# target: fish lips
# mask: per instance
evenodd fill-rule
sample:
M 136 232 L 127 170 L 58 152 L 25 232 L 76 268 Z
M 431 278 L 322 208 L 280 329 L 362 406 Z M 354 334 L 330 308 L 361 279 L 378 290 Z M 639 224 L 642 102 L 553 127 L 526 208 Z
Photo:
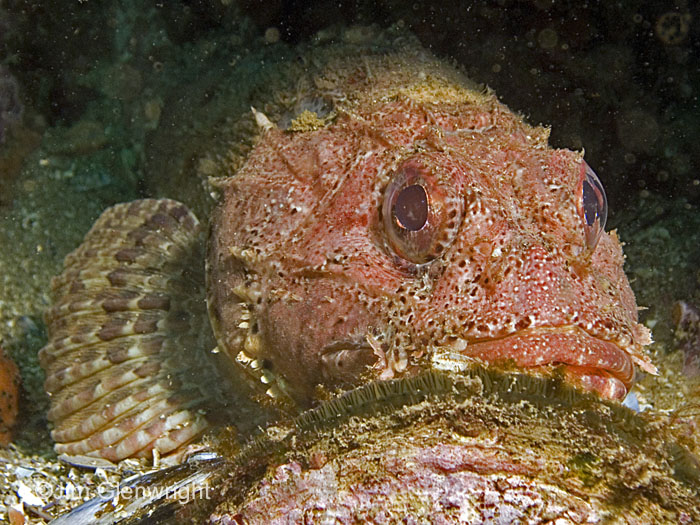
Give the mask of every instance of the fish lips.
M 606 399 L 623 399 L 634 381 L 635 370 L 630 354 L 612 342 L 603 340 L 589 334 L 577 326 L 533 328 L 513 333 L 497 339 L 469 341 L 461 339 L 452 344 L 452 349 L 462 355 L 489 363 L 513 363 L 520 368 L 535 369 L 551 365 L 563 365 L 567 380 L 587 390 L 596 392 Z
M 634 382 L 635 370 L 630 354 L 616 344 L 590 335 L 578 326 L 547 327 L 531 328 L 493 339 L 470 341 L 459 339 L 452 344 L 452 350 L 467 358 L 474 358 L 487 363 L 511 363 L 520 368 L 534 370 L 552 365 L 562 365 L 566 380 L 586 390 L 595 392 L 607 399 L 622 400 Z M 324 348 L 321 357 L 322 376 L 327 384 L 346 385 L 354 383 L 364 370 L 376 362 L 377 356 L 365 342 L 343 341 L 334 343 Z

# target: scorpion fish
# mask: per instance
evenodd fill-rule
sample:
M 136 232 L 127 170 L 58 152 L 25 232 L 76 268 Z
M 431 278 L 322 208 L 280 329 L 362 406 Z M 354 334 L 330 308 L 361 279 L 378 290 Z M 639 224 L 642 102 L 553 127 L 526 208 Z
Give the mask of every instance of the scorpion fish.
M 240 166 L 209 181 L 220 197 L 205 227 L 186 205 L 168 198 L 138 200 L 107 208 L 76 250 L 65 258 L 64 270 L 52 283 L 54 302 L 46 316 L 50 340 L 39 355 L 52 405 L 49 414 L 58 454 L 99 456 L 114 461 L 157 454 L 177 462 L 186 446 L 223 421 L 242 427 L 254 426 L 256 407 L 295 414 L 356 385 L 414 377 L 426 370 L 460 371 L 469 362 L 545 376 L 561 376 L 575 387 L 610 400 L 622 400 L 633 383 L 636 369 L 656 373 L 643 347 L 651 341 L 648 330 L 637 322 L 635 298 L 623 271 L 623 254 L 616 232 L 605 232 L 607 203 L 602 183 L 580 152 L 548 146 L 548 128 L 529 125 L 487 90 L 477 88 L 462 73 L 412 44 L 396 51 L 335 55 L 315 67 L 300 96 L 299 111 L 286 119 L 253 109 L 256 137 Z

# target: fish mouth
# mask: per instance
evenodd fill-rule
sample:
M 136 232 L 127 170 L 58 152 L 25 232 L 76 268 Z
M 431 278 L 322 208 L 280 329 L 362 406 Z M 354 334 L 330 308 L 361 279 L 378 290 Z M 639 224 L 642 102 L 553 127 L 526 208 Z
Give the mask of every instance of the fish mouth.
M 567 380 L 587 390 L 596 392 L 606 399 L 620 400 L 624 398 L 633 382 L 635 371 L 630 354 L 613 342 L 603 340 L 589 334 L 578 326 L 532 328 L 520 331 L 495 339 L 470 341 L 459 339 L 451 345 L 453 350 L 463 355 L 489 363 L 514 363 L 517 367 L 525 369 L 541 369 L 553 365 L 562 366 Z
M 470 360 L 475 359 L 493 365 L 503 364 L 510 368 L 514 366 L 525 371 L 550 371 L 554 367 L 563 371 L 567 381 L 585 390 L 595 392 L 605 399 L 622 400 L 634 382 L 635 370 L 630 354 L 615 343 L 591 335 L 578 326 L 528 328 L 501 337 L 485 339 L 466 339 L 458 338 L 441 347 Z M 327 345 L 320 353 L 320 373 L 324 383 L 338 386 L 354 384 L 362 372 L 376 363 L 378 356 L 377 350 L 365 340 L 343 340 Z M 252 375 L 267 388 L 267 395 L 275 399 L 297 399 L 291 385 L 266 368 L 262 360 L 249 357 L 242 350 L 236 360 Z M 455 369 L 449 362 L 453 359 L 436 349 L 433 362 L 437 368 Z
M 377 356 L 373 348 L 364 339 L 359 341 L 345 340 L 327 345 L 321 352 L 321 375 L 326 383 L 341 385 L 346 384 L 352 384 L 361 373 L 376 362 Z

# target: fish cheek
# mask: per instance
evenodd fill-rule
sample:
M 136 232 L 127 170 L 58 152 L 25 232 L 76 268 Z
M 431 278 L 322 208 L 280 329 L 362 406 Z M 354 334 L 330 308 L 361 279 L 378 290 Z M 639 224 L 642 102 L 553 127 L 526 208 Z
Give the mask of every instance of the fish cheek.
M 313 281 L 307 284 L 303 290 L 296 290 L 264 304 L 259 320 L 260 334 L 263 344 L 265 365 L 276 375 L 283 378 L 292 397 L 302 405 L 307 405 L 312 401 L 316 387 L 322 384 L 330 387 L 353 384 L 376 358 L 364 341 L 364 336 L 370 328 L 370 313 L 350 296 L 350 292 L 337 289 L 327 283 Z
M 219 348 L 227 354 L 231 362 L 235 361 L 236 355 L 244 346 L 244 337 L 245 331 L 238 328 L 247 311 L 247 297 L 242 297 L 245 287 L 245 264 L 225 249 L 225 245 L 212 229 L 208 244 L 206 271 L 207 304 L 211 326 Z

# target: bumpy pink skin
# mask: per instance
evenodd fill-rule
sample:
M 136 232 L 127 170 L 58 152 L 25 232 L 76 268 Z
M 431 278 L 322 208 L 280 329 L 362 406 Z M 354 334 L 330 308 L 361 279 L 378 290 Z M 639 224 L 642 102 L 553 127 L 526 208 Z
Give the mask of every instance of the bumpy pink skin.
M 285 378 L 288 390 L 301 403 L 311 400 L 315 385 L 354 382 L 370 362 L 383 377 L 411 369 L 421 356 L 444 348 L 488 362 L 509 361 L 526 368 L 565 363 L 571 379 L 610 398 L 621 398 L 634 379 L 634 362 L 649 372 L 655 371 L 641 348 L 650 341 L 647 329 L 638 324 L 635 300 L 622 269 L 623 255 L 615 232 L 603 234 L 594 250 L 587 249 L 581 207 L 581 183 L 585 168 L 581 154 L 547 147 L 547 130 L 530 127 L 490 95 L 473 102 L 436 103 L 399 96 L 362 105 L 318 130 L 303 132 L 268 130 L 242 170 L 223 184 L 224 199 L 214 216 L 209 256 L 210 309 L 220 345 L 235 358 L 252 329 L 260 344 L 256 356 L 274 373 Z M 385 230 L 381 205 L 394 177 L 407 167 L 421 174 L 437 224 L 430 224 L 440 238 L 433 260 L 419 265 L 405 259 L 406 247 L 397 246 Z M 241 301 L 247 302 L 253 328 L 241 328 Z M 232 290 L 246 288 L 246 297 Z

